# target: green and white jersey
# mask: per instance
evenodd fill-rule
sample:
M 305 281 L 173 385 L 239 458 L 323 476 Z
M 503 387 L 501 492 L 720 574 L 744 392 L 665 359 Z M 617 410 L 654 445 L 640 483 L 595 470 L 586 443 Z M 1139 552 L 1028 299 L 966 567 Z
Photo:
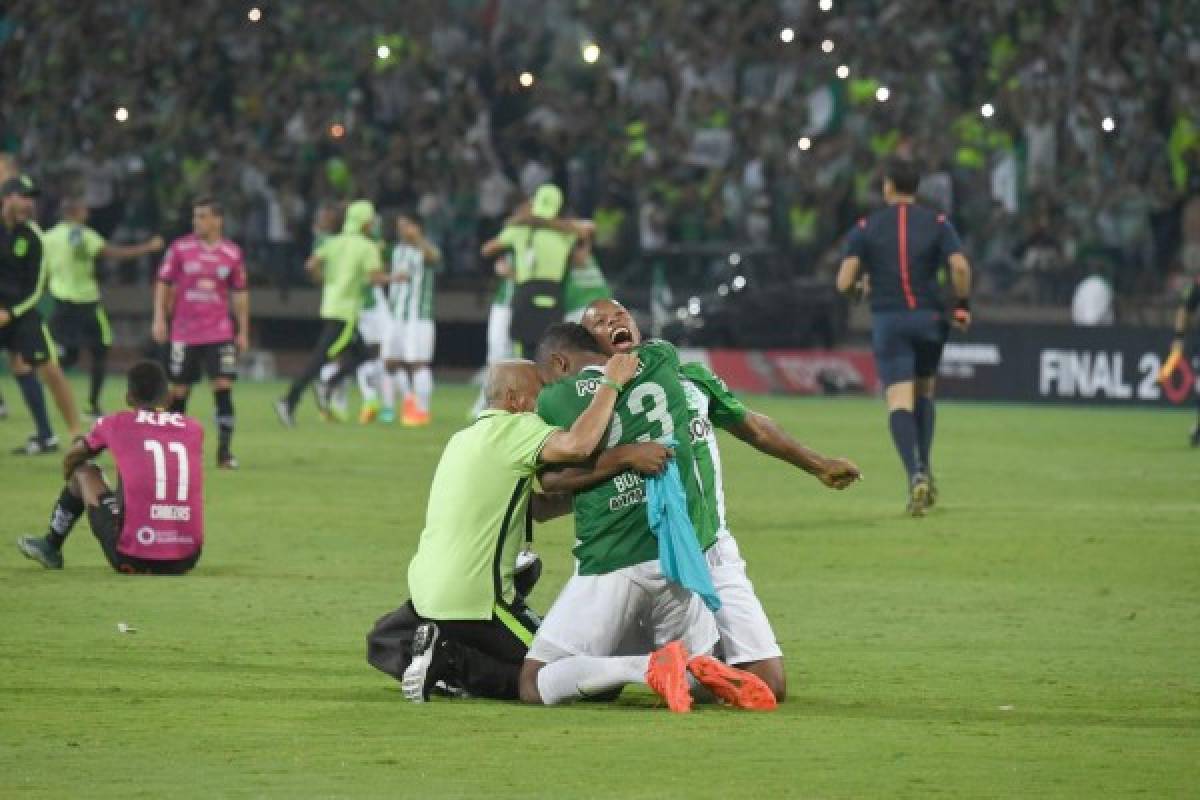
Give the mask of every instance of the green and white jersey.
M 362 313 L 372 313 L 378 310 L 387 309 L 388 305 L 387 297 L 384 287 L 368 284 L 363 288 L 362 309 Z
M 687 401 L 680 379 L 678 354 L 671 344 L 655 340 L 639 347 L 640 366 L 638 375 L 621 391 L 609 429 L 606 448 L 641 441 L 676 439 L 675 459 L 687 494 L 689 512 L 702 549 L 708 549 L 716 539 L 715 524 L 702 493 L 690 440 L 690 417 Z M 645 480 L 638 474 L 629 470 L 574 496 L 577 572 L 581 575 L 603 574 L 658 558 L 658 545 L 647 518 Z M 549 424 L 568 429 L 590 403 L 603 378 L 603 367 L 596 366 L 546 386 L 538 398 L 538 414 Z
M 74 303 L 87 303 L 99 301 L 99 292 L 95 271 L 95 261 L 106 245 L 106 239 L 88 226 L 64 221 L 59 223 L 42 235 L 45 266 L 48 272 L 50 293 L 57 299 Z
M 690 439 L 697 471 L 708 514 L 717 532 L 728 532 L 721 460 L 714 426 L 724 429 L 743 422 L 748 410 L 737 397 L 731 393 L 725 383 L 702 364 L 691 362 L 680 366 L 680 378 L 688 403 Z
M 436 263 L 427 263 L 423 252 L 418 248 L 401 241 L 393 248 L 391 264 L 391 275 L 405 275 L 409 280 L 398 283 L 392 283 L 390 305 L 392 318 L 400 321 L 421 320 L 432 320 L 434 313 L 434 291 Z
M 595 258 L 591 257 L 585 266 L 569 268 L 565 279 L 563 297 L 564 312 L 568 315 L 581 311 L 595 300 L 612 298 L 613 294 Z

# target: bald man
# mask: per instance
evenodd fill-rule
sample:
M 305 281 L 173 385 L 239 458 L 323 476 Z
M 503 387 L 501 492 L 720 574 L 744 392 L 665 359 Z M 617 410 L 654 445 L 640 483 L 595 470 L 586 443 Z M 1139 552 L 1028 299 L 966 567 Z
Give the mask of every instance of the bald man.
M 534 411 L 542 382 L 532 361 L 505 361 L 491 367 L 485 386 L 487 406 L 474 423 L 451 437 L 440 459 L 429 494 L 426 523 L 408 573 L 411 609 L 421 621 L 412 640 L 412 660 L 401 679 L 406 697 L 415 702 L 425 702 L 437 681 L 451 678 L 472 695 L 516 699 L 519 670 L 538 622 L 513 584 L 519 551 L 532 518 L 545 519 L 567 509 L 554 509 L 535 493 L 537 472 L 543 465 L 585 462 L 596 451 L 610 420 L 618 392 L 635 375 L 638 361 L 634 354 L 617 354 L 607 361 L 602 385 L 583 415 L 566 431 L 543 422 Z

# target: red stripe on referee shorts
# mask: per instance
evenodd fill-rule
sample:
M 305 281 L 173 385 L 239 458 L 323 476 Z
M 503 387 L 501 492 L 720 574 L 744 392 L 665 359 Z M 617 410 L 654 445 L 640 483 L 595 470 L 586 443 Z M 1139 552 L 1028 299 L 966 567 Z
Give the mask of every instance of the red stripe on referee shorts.
M 901 281 L 906 303 L 910 309 L 915 309 L 917 304 L 911 286 L 908 258 L 907 235 L 907 205 L 902 203 L 898 205 L 898 253 L 901 276 Z

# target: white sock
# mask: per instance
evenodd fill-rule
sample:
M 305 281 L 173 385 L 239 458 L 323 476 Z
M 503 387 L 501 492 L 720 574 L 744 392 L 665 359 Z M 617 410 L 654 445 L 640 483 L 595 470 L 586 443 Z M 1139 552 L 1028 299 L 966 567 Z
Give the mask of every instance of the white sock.
M 394 409 L 395 405 L 395 382 L 392 373 L 385 369 L 380 370 L 380 390 L 382 407 L 390 409 Z
M 324 364 L 321 369 L 319 374 L 321 382 L 328 382 L 338 370 L 338 365 L 336 361 Z
M 649 661 L 649 655 L 609 657 L 573 656 L 548 664 L 540 670 L 537 678 L 538 690 L 544 705 L 552 705 L 610 691 L 630 683 L 644 683 Z
M 378 398 L 378 375 L 380 371 L 380 365 L 378 359 L 372 359 L 363 363 L 356 372 L 356 379 L 365 404 L 376 402 Z
M 412 391 L 409 373 L 404 366 L 391 373 L 394 383 L 394 392 L 402 398 L 407 397 Z
M 417 368 L 413 376 L 413 384 L 416 395 L 419 408 L 425 412 L 429 412 L 434 385 L 433 377 L 431 368 L 426 365 Z

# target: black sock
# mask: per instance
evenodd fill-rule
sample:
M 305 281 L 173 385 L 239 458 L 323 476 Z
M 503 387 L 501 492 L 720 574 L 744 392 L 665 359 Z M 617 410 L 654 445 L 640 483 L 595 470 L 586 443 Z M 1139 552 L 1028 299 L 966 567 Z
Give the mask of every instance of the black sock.
M 931 453 L 934 435 L 935 419 L 935 405 L 933 399 L 928 397 L 918 397 L 915 402 L 914 415 L 917 428 L 918 446 L 920 461 L 920 468 L 926 475 L 932 475 L 931 460 Z
M 46 538 L 49 543 L 56 548 L 60 548 L 84 510 L 85 505 L 83 500 L 72 493 L 69 488 L 64 487 L 52 512 Z
M 914 474 L 920 471 L 918 462 L 917 443 L 917 431 L 913 411 L 898 409 L 890 412 L 889 419 L 889 426 L 896 449 L 902 460 L 910 480 Z
M 43 440 L 53 437 L 53 432 L 48 418 L 42 386 L 34 372 L 30 372 L 15 377 L 27 406 L 34 420 L 38 437 Z
M 453 640 L 443 640 L 439 645 L 446 648 L 448 659 L 445 679 L 450 683 L 458 684 L 472 696 L 503 700 L 517 700 L 519 696 L 519 676 L 521 664 L 502 661 L 485 652 Z
M 108 348 L 101 346 L 92 349 L 92 357 L 90 374 L 89 403 L 92 408 L 98 408 L 106 372 Z
M 218 457 L 229 454 L 234 430 L 235 417 L 231 389 L 214 389 L 214 402 L 216 410 L 216 421 L 218 429 Z
M 182 396 L 176 396 L 172 395 L 168 410 L 175 413 L 186 413 L 188 395 L 186 394 Z

